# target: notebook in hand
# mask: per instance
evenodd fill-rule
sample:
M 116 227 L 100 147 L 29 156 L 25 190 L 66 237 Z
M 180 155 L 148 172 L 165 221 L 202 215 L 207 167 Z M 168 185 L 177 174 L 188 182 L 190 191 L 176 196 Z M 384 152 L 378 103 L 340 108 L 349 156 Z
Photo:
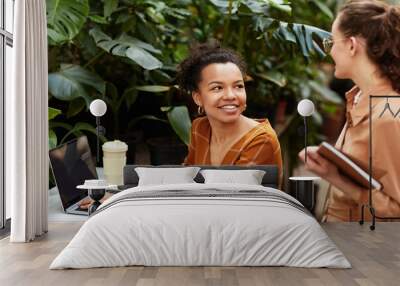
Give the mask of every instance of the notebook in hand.
M 369 173 L 367 168 L 364 168 L 357 164 L 346 155 L 328 143 L 326 142 L 322 142 L 317 152 L 326 159 L 332 162 L 338 168 L 339 172 L 353 180 L 356 183 L 366 188 L 369 188 Z M 382 189 L 382 185 L 376 178 L 372 178 L 372 188 L 378 190 Z

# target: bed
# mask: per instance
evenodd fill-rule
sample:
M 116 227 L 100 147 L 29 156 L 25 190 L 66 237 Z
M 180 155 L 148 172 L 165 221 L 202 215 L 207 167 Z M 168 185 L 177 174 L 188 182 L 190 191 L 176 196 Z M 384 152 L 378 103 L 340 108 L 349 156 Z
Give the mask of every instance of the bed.
M 138 185 L 139 177 L 135 171 L 137 166 L 127 166 L 125 169 L 124 182 L 131 187 L 115 195 L 102 204 L 99 208 L 81 228 L 72 240 L 50 265 L 50 269 L 110 267 L 137 265 L 152 266 L 274 266 L 351 268 L 350 264 L 343 254 L 330 239 L 310 213 L 296 200 L 287 194 L 276 189 L 277 177 L 276 167 L 268 166 L 254 166 L 250 168 L 267 171 L 259 178 L 262 184 L 238 183 L 204 181 L 203 175 L 198 173 L 192 182 L 180 183 L 167 183 L 147 185 Z M 238 179 L 249 167 L 226 166 L 217 169 L 233 169 L 240 170 L 232 180 Z M 168 175 L 163 179 L 168 181 L 172 176 Z M 170 166 L 170 168 L 184 168 L 180 166 Z M 203 172 L 209 166 L 201 166 Z M 148 179 L 157 181 L 154 175 Z

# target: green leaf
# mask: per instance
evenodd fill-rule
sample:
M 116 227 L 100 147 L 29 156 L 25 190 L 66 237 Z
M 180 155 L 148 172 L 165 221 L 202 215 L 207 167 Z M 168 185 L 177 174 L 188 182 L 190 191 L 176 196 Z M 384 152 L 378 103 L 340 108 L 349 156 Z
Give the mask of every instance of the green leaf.
M 280 25 L 278 29 L 277 28 L 276 33 L 280 34 L 285 40 L 290 42 L 297 43 L 296 41 L 296 37 L 289 29 L 289 24 L 284 22 L 280 22 L 279 25 Z
M 169 86 L 151 85 L 147 85 L 145 86 L 136 86 L 135 88 L 140 91 L 150 92 L 153 93 L 157 93 L 169 91 L 171 87 Z
M 310 51 L 313 50 L 318 52 L 318 53 L 321 57 L 325 57 L 326 55 L 324 51 L 322 51 L 318 44 L 313 40 L 313 35 L 316 35 L 321 41 L 325 38 L 330 37 L 331 33 L 313 26 L 308 25 L 304 25 L 305 34 L 306 40 L 307 38 L 308 46 Z
M 62 113 L 61 110 L 50 107 L 48 107 L 48 120 L 52 120 L 53 119 L 57 116 Z
M 160 109 L 162 112 L 167 112 L 171 111 L 174 107 L 175 106 L 161 106 Z
M 327 16 L 332 20 L 333 18 L 334 20 L 334 16 L 332 12 L 328 6 L 326 4 L 319 0 L 313 0 L 313 1 L 320 10 Z
M 126 34 L 122 34 L 117 40 L 120 44 L 124 44 L 128 43 L 135 46 L 143 49 L 149 52 L 157 54 L 161 54 L 161 51 L 155 48 L 151 45 L 147 43 L 133 37 L 129 36 Z
M 46 0 L 47 20 L 47 27 L 49 42 L 50 45 L 61 44 L 65 42 L 70 42 L 79 32 L 85 23 L 89 13 L 89 5 L 88 0 Z
M 265 33 L 267 42 L 268 41 L 271 33 L 275 39 L 288 42 L 295 43 L 299 48 L 304 57 L 309 58 L 312 52 L 316 52 L 320 57 L 325 57 L 326 55 L 319 46 L 314 39 L 314 35 L 321 40 L 331 35 L 329 34 L 331 33 L 310 25 L 306 25 L 298 23 L 289 23 L 282 21 L 277 20 L 272 18 L 260 16 L 261 17 L 256 17 L 255 24 L 255 30 L 260 32 Z
M 114 40 L 96 27 L 90 30 L 89 34 L 93 37 L 95 41 L 97 46 L 110 53 L 118 56 L 125 57 L 130 59 L 145 69 L 150 70 L 156 69 L 162 67 L 162 63 L 150 53 L 160 54 L 161 52 L 149 44 L 127 35 L 123 34 L 118 38 Z
M 68 78 L 66 75 L 61 72 L 55 72 L 57 73 L 52 73 L 48 75 L 48 82 L 49 92 L 55 97 L 60 100 L 66 101 L 70 101 L 79 97 L 83 97 L 88 104 L 90 104 L 90 98 L 89 96 L 81 84 L 72 78 Z
M 66 64 L 62 64 L 61 69 L 65 75 L 69 76 L 68 77 L 76 79 L 78 82 L 86 86 L 89 86 L 97 90 L 101 95 L 105 95 L 105 82 L 100 76 L 95 73 L 85 69 L 78 65 Z
M 68 101 L 81 97 L 85 100 L 87 106 L 89 106 L 91 99 L 86 90 L 85 87 L 91 87 L 97 90 L 100 94 L 105 95 L 105 83 L 98 75 L 94 73 L 84 69 L 80 66 L 74 65 L 68 65 L 62 64 L 60 72 L 50 73 L 48 76 L 49 92 L 55 97 L 61 100 Z
M 117 24 L 121 24 L 126 22 L 129 21 L 130 21 L 135 18 L 134 16 L 128 13 L 124 13 L 120 14 L 117 18 L 115 23 Z
M 117 103 L 119 98 L 118 90 L 116 86 L 112 83 L 111 82 L 107 82 L 106 87 L 107 85 L 107 96 L 105 99 L 112 107 L 116 105 L 114 104 Z M 110 98 L 111 100 L 108 99 Z
M 126 56 L 144 68 L 148 70 L 151 70 L 156 69 L 162 67 L 162 63 L 160 61 L 145 50 L 141 48 L 133 46 L 132 46 L 126 50 Z
M 272 25 L 273 24 L 277 22 L 275 19 L 264 17 L 256 17 L 255 24 L 255 30 L 261 32 L 263 32 L 269 29 Z
M 61 122 L 57 122 L 51 121 L 49 123 L 49 129 L 62 128 L 68 131 L 72 129 L 73 127 L 72 125 L 65 123 Z
M 52 149 L 56 147 L 57 145 L 57 138 L 56 134 L 53 130 L 49 130 L 48 139 L 49 149 Z
M 278 10 L 282 11 L 288 14 L 291 14 L 292 10 L 292 9 L 289 2 L 288 4 L 286 1 L 278 0 L 268 0 L 269 5 L 274 8 Z
M 315 110 L 313 114 L 312 115 L 312 119 L 313 117 L 314 121 L 318 127 L 319 126 L 322 125 L 323 121 L 323 117 L 322 116 L 318 111 L 319 110 Z
M 129 88 L 125 89 L 125 90 L 123 94 L 124 99 L 125 98 L 126 105 L 128 109 L 136 102 L 138 94 L 137 89 L 134 87 Z
M 312 35 L 315 35 L 322 40 L 331 34 L 328 32 L 313 26 L 294 23 L 293 26 L 293 30 L 296 36 L 298 44 L 299 45 L 303 55 L 306 57 L 310 57 L 310 52 L 315 51 L 322 56 L 325 56 L 325 54 L 319 47 L 315 42 Z
M 82 100 L 79 98 L 70 102 L 68 108 L 67 114 L 67 118 L 70 118 L 77 115 L 78 114 L 84 109 L 86 105 L 84 100 Z
M 189 16 L 193 15 L 192 14 L 191 12 L 185 9 L 175 8 L 171 8 L 165 9 L 165 13 L 181 20 L 183 20 Z
M 93 15 L 89 16 L 89 19 L 94 22 L 100 24 L 108 24 L 108 22 L 106 18 L 102 16 L 96 15 Z
M 309 98 L 311 95 L 311 89 L 310 85 L 306 84 L 308 83 L 302 82 L 297 85 L 299 85 L 300 93 L 302 98 Z
M 69 135 L 73 134 L 76 136 L 80 136 L 82 133 L 82 131 L 87 131 L 95 135 L 97 135 L 96 130 L 96 128 L 89 124 L 84 122 L 79 122 L 74 125 L 74 127 L 68 132 L 67 132 L 60 142 L 61 145 L 67 139 Z M 106 142 L 107 141 L 106 137 L 102 136 L 99 137 L 102 142 Z
M 269 11 L 270 6 L 269 3 L 265 2 L 250 0 L 247 0 L 243 1 L 243 3 L 252 13 L 257 14 L 269 14 L 268 9 Z
M 190 138 L 191 122 L 188 110 L 186 106 L 174 106 L 168 113 L 167 111 L 167 116 L 170 123 L 175 132 L 182 141 L 187 145 L 189 145 Z
M 253 14 L 259 14 L 270 15 L 270 8 L 275 9 L 281 11 L 290 15 L 292 10 L 290 4 L 285 1 L 277 0 L 263 0 L 259 1 L 255 0 L 210 0 L 210 2 L 220 9 L 221 13 L 228 14 L 229 12 L 229 7 L 231 7 L 230 15 L 233 15 L 237 13 L 242 4 L 246 6 Z
M 104 0 L 104 17 L 106 18 L 110 16 L 118 7 L 118 0 Z
M 298 45 L 299 45 L 303 55 L 306 57 L 308 57 L 310 56 L 308 46 L 306 40 L 304 29 L 304 25 L 300 24 L 293 24 L 293 30 L 296 36 Z
M 243 4 L 247 6 L 250 10 L 252 12 L 256 14 L 260 14 L 269 15 L 270 13 L 271 8 L 281 11 L 290 15 L 292 10 L 290 5 L 289 4 L 279 0 L 266 0 L 262 1 L 250 0 L 242 0 Z
M 236 14 L 240 5 L 240 1 L 230 0 L 210 0 L 210 2 L 220 9 L 221 12 L 225 14 L 227 14 L 229 13 L 229 9 L 230 3 L 231 1 L 231 9 L 230 14 Z
M 287 82 L 287 78 L 283 74 L 278 71 L 270 70 L 270 71 L 263 73 L 259 73 L 256 75 L 263 79 L 270 81 L 281 87 L 282 87 L 286 86 Z
M 319 94 L 326 100 L 333 103 L 340 104 L 343 102 L 342 98 L 335 92 L 328 88 L 324 85 L 319 83 L 319 82 L 314 81 L 310 81 L 309 84 L 309 85 L 313 90 Z

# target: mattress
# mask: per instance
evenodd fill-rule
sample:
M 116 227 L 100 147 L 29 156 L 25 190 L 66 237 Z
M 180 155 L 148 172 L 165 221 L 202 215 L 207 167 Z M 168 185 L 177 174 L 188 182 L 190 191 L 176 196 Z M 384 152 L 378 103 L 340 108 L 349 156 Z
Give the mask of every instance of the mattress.
M 207 184 L 191 183 L 168 185 L 140 186 L 128 189 L 113 196 L 103 203 L 95 213 L 84 224 L 72 240 L 52 262 L 49 269 L 109 267 L 140 265 L 149 266 L 276 266 L 350 268 L 350 264 L 343 254 L 330 239 L 311 214 L 295 199 L 283 192 L 275 189 L 256 185 L 226 184 Z

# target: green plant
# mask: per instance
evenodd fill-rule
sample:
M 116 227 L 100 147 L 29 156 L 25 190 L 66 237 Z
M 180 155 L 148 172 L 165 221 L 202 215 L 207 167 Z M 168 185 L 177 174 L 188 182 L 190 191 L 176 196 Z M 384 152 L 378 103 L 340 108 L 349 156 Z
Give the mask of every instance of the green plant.
M 122 132 L 134 128 L 139 121 L 145 119 L 156 120 L 168 123 L 183 142 L 189 143 L 190 118 L 194 110 L 186 108 L 191 98 L 180 93 L 175 84 L 176 65 L 187 56 L 190 44 L 194 42 L 203 42 L 213 38 L 241 53 L 249 67 L 249 79 L 247 86 L 249 116 L 274 117 L 274 109 L 283 101 L 288 103 L 284 122 L 277 127 L 287 150 L 300 150 L 302 140 L 288 140 L 294 135 L 301 122 L 295 113 L 294 104 L 302 98 L 311 98 L 321 110 L 331 111 L 340 101 L 336 94 L 325 87 L 326 77 L 319 66 L 326 56 L 320 47 L 321 39 L 329 35 L 328 30 L 333 17 L 336 0 L 301 0 L 290 3 L 286 0 L 164 0 L 106 0 L 102 1 L 74 0 L 47 0 L 49 41 L 49 102 L 63 112 L 64 122 L 53 122 L 51 127 L 64 129 L 63 137 L 75 132 L 70 130 L 94 130 L 83 124 L 81 120 L 92 99 L 101 98 L 107 102 L 111 114 L 106 124 L 113 138 Z M 316 126 L 311 133 L 311 143 L 321 140 Z M 323 118 L 318 111 L 312 118 L 319 125 Z M 147 102 L 157 104 L 157 109 L 142 105 Z
M 57 109 L 49 107 L 48 111 L 49 129 L 49 149 L 56 148 L 59 144 L 63 144 L 70 135 L 73 134 L 76 136 L 79 136 L 83 134 L 83 131 L 89 132 L 96 135 L 96 129 L 89 124 L 83 122 L 79 122 L 74 125 L 69 124 L 64 122 L 56 121 L 55 122 L 54 118 L 61 114 L 61 111 Z M 56 134 L 56 129 L 63 129 L 65 134 L 59 141 Z M 100 135 L 100 140 L 103 142 L 108 141 L 104 136 Z
M 47 0 L 49 41 L 49 90 L 51 103 L 55 100 L 68 102 L 63 111 L 69 121 L 74 121 L 74 117 L 87 110 L 91 101 L 96 98 L 101 98 L 106 101 L 112 114 L 113 122 L 111 129 L 111 133 L 114 137 L 119 135 L 120 117 L 127 117 L 138 96 L 136 86 L 160 81 L 160 77 L 166 82 L 171 80 L 170 76 L 162 70 L 163 64 L 156 56 L 160 56 L 161 51 L 148 42 L 158 42 L 157 35 L 158 31 L 170 33 L 173 29 L 173 25 L 169 25 L 165 20 L 166 16 L 181 20 L 188 14 L 187 10 L 168 7 L 163 2 L 147 1 L 104 1 L 104 3 L 91 3 L 89 8 L 89 1 L 63 1 Z M 166 111 L 167 117 L 173 127 L 177 124 L 175 118 L 181 114 L 184 107 L 176 108 L 170 108 Z M 140 115 L 131 119 L 128 126 L 133 126 L 139 119 L 146 119 L 166 121 L 152 115 Z M 142 22 L 138 35 L 141 39 L 128 33 L 138 22 Z M 51 125 L 64 128 L 69 135 L 72 127 L 67 124 L 56 123 Z M 178 126 L 175 129 L 184 141 L 188 142 L 188 134 L 183 134 L 178 130 L 187 130 Z M 83 122 L 76 122 L 78 128 L 90 130 Z M 115 69 L 128 72 L 123 75 L 115 73 Z M 148 71 L 157 70 L 152 74 L 143 74 L 143 70 Z M 166 69 L 172 68 L 164 64 Z M 54 133 L 52 133 L 54 143 Z
M 285 160 L 288 164 L 289 169 L 287 173 L 291 173 L 299 151 L 303 146 L 303 140 L 293 140 L 299 136 L 298 130 L 302 125 L 302 120 L 298 115 L 295 107 L 297 102 L 304 98 L 310 98 L 316 104 L 317 108 L 313 116 L 314 123 L 309 133 L 311 143 L 316 143 L 322 139 L 318 129 L 322 122 L 322 117 L 321 113 L 332 112 L 332 107 L 342 102 L 341 98 L 326 86 L 327 77 L 318 64 L 327 57 L 320 47 L 321 40 L 331 34 L 327 31 L 312 25 L 315 23 L 322 24 L 324 28 L 328 29 L 333 18 L 333 13 L 330 7 L 335 5 L 334 1 L 298 1 L 291 3 L 283 0 L 269 1 L 254 1 L 210 0 L 224 17 L 210 17 L 203 21 L 199 16 L 197 26 L 202 28 L 198 34 L 203 37 L 210 32 L 209 25 L 223 27 L 213 36 L 223 41 L 225 45 L 235 48 L 243 55 L 248 66 L 251 79 L 247 84 L 251 87 L 248 91 L 248 114 L 265 117 L 267 115 L 274 120 L 274 111 L 281 101 L 287 102 L 286 115 L 283 122 L 275 124 L 283 148 L 287 153 Z M 197 5 L 198 13 L 204 13 L 204 8 L 198 0 Z M 210 24 L 209 18 L 213 19 Z

